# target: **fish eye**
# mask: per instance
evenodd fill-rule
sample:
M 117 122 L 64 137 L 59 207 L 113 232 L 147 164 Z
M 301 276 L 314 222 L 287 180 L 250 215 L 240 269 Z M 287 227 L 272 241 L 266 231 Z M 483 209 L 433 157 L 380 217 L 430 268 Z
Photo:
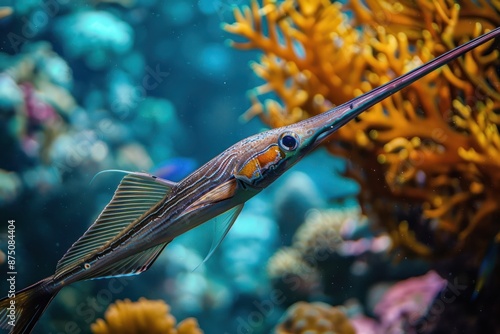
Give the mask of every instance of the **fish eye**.
M 282 134 L 279 140 L 279 145 L 283 150 L 288 151 L 293 151 L 297 148 L 299 144 L 299 140 L 297 135 L 296 134 L 291 132 L 287 132 L 287 133 Z

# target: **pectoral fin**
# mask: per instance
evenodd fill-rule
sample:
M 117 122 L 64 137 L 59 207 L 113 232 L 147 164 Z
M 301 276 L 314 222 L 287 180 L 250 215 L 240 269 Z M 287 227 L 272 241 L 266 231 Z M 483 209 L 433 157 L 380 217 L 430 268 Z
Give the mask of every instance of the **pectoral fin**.
M 208 192 L 191 205 L 185 210 L 185 214 L 201 208 L 207 205 L 211 205 L 219 202 L 225 200 L 232 198 L 236 194 L 237 186 L 237 179 L 230 179 L 213 189 Z
M 231 228 L 239 215 L 244 205 L 241 204 L 210 220 L 205 224 L 213 224 L 214 234 L 212 241 L 211 247 L 209 252 L 204 259 L 194 270 L 195 270 L 209 259 L 220 245 Z
M 135 224 L 145 215 L 167 196 L 171 189 L 171 185 L 158 178 L 148 174 L 142 173 L 130 173 L 123 178 L 114 195 L 111 201 L 102 212 L 94 223 L 78 241 L 77 240 L 58 263 L 56 270 L 56 275 L 60 274 L 99 249 L 119 235 L 122 231 Z

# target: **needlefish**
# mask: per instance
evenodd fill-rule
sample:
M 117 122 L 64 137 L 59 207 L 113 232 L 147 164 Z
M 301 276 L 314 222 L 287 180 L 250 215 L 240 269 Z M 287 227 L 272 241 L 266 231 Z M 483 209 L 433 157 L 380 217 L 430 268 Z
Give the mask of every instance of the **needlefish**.
M 199 225 L 214 220 L 221 229 L 207 257 L 211 255 L 223 239 L 237 218 L 245 202 L 267 187 L 310 152 L 327 140 L 331 134 L 370 107 L 411 84 L 415 81 L 478 46 L 500 35 L 500 27 L 489 32 L 456 48 L 385 84 L 328 111 L 297 123 L 263 132 L 244 139 L 227 149 L 180 181 L 174 182 L 147 173 L 129 172 L 123 177 L 111 200 L 95 221 L 58 262 L 54 274 L 16 293 L 0 300 L 0 327 L 15 333 L 30 333 L 50 302 L 63 287 L 82 280 L 140 274 L 149 269 L 163 250 L 174 238 Z

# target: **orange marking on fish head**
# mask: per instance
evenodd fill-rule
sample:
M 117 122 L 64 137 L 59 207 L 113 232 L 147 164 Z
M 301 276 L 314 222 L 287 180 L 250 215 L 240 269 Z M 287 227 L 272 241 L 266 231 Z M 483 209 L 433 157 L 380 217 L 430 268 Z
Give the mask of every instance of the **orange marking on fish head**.
M 268 170 L 273 168 L 281 159 L 285 158 L 285 155 L 281 149 L 277 145 L 273 145 L 253 157 L 244 164 L 242 168 L 235 173 L 235 177 L 248 183 L 254 183 L 259 180 L 263 178 L 263 174 Z
M 260 167 L 258 159 L 254 158 L 253 158 L 247 162 L 236 174 L 236 178 L 244 179 L 248 181 L 261 177 Z
M 268 169 L 269 167 L 274 165 L 278 163 L 281 159 L 285 158 L 285 155 L 278 146 L 274 145 L 273 145 L 256 157 L 258 161 L 261 168 L 262 169 Z

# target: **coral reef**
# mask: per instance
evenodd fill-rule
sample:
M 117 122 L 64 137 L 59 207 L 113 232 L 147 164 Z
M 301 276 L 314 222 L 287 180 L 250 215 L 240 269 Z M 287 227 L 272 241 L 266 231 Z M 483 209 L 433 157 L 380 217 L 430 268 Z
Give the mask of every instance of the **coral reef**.
M 312 303 L 298 302 L 288 308 L 284 317 L 279 325 L 275 329 L 275 334 L 297 334 L 316 333 L 320 334 L 327 333 L 352 334 L 356 333 L 348 318 L 340 308 L 330 306 L 321 302 Z
M 333 209 L 320 211 L 321 210 L 312 210 L 308 215 L 305 222 L 299 228 L 296 232 L 294 239 L 294 245 L 304 257 L 304 258 L 313 263 L 318 261 L 323 254 L 331 253 L 339 249 L 343 241 L 342 234 L 343 231 L 351 229 L 347 224 L 356 224 L 363 225 L 363 217 L 360 215 L 359 208 L 351 209 L 347 208 L 342 210 Z
M 1 164 L 1 175 L 0 202 L 13 202 L 25 191 L 39 187 L 49 191 L 54 189 L 62 176 L 64 165 L 68 162 L 58 160 L 54 155 L 54 150 L 57 146 L 57 139 L 68 131 L 68 119 L 72 117 L 77 107 L 73 97 L 67 88 L 72 80 L 71 72 L 64 60 L 52 51 L 51 46 L 43 42 L 30 46 L 26 53 L 10 57 L 4 54 L 0 54 L 0 95 L 2 99 L 0 106 L 0 113 L 3 117 L 4 122 L 0 126 L 4 135 L 0 138 L 0 142 L 7 147 L 4 151 L 5 160 Z M 59 63 L 57 72 L 54 66 Z M 15 157 L 24 157 L 17 161 Z
M 124 55 L 131 49 L 133 42 L 133 30 L 127 23 L 122 21 L 111 13 L 104 11 L 82 11 L 61 18 L 56 24 L 56 30 L 62 41 L 65 53 L 70 59 L 77 58 L 83 58 L 87 66 L 93 69 L 101 69 L 109 65 L 109 60 L 115 58 L 116 55 Z
M 198 326 L 196 319 L 190 318 L 183 320 L 176 327 L 176 319 L 169 312 L 170 308 L 166 303 L 160 300 L 155 301 L 141 298 L 136 302 L 132 302 L 127 299 L 123 301 L 118 300 L 113 304 L 109 306 L 105 314 L 105 320 L 99 319 L 90 326 L 93 334 L 137 334 L 141 333 L 162 334 L 203 334 L 203 332 Z
M 49 43 L 39 42 L 26 47 L 22 53 L 14 56 L 0 54 L 0 113 L 5 121 L 0 126 L 4 134 L 0 139 L 1 144 L 9 147 L 5 152 L 5 159 L 0 165 L 0 179 L 5 181 L 0 183 L 0 203 L 14 201 L 25 192 L 42 188 L 46 191 L 54 191 L 62 180 L 77 172 L 89 171 L 94 173 L 107 168 L 113 159 L 117 159 L 116 167 L 129 170 L 150 170 L 158 160 L 167 158 L 173 153 L 168 143 L 181 132 L 183 128 L 175 114 L 175 108 L 168 100 L 144 96 L 129 112 L 129 116 L 125 119 L 109 111 L 100 108 L 93 114 L 78 104 L 73 95 L 73 74 L 67 62 L 54 52 Z M 173 130 L 152 139 L 149 133 L 172 127 Z M 134 120 L 133 125 L 128 125 L 128 120 Z M 24 157 L 19 161 L 15 161 L 17 156 Z M 150 150 L 146 151 L 145 145 L 150 146 Z M 139 110 L 133 114 L 134 108 Z
M 380 327 L 379 331 L 383 333 L 398 333 L 402 332 L 409 333 L 418 333 L 414 326 L 428 313 L 436 297 L 447 285 L 447 281 L 432 270 L 423 276 L 410 278 L 396 283 L 386 291 L 375 307 L 374 312 L 378 317 L 380 322 Z
M 288 304 L 302 300 L 307 300 L 309 296 L 317 294 L 321 287 L 320 280 L 320 275 L 317 268 L 307 263 L 303 258 L 301 254 L 297 249 L 290 247 L 286 247 L 278 250 L 269 260 L 267 266 L 267 272 L 274 288 L 286 294 Z
M 298 302 L 289 307 L 276 329 L 275 333 L 310 333 L 308 332 L 321 333 L 331 331 L 338 333 L 361 333 L 368 334 L 391 333 L 413 333 L 428 332 L 430 326 L 429 322 L 435 318 L 435 313 L 439 312 L 439 308 L 435 307 L 435 300 L 448 301 L 453 294 L 454 287 L 447 291 L 447 281 L 434 272 L 430 271 L 424 275 L 400 281 L 387 288 L 382 288 L 383 292 L 372 309 L 368 311 L 377 318 L 371 318 L 366 316 L 361 312 L 355 302 L 349 302 L 342 306 L 333 307 L 321 302 L 310 303 Z
M 475 255 L 476 266 L 485 251 L 484 236 L 493 237 L 499 233 L 500 202 L 495 194 L 500 190 L 498 167 L 500 147 L 498 109 L 500 105 L 498 51 L 489 43 L 469 53 L 460 60 L 443 67 L 366 112 L 331 136 L 327 149 L 354 162 L 347 174 L 359 181 L 363 189 L 360 196 L 363 208 L 388 229 L 396 247 L 411 254 L 429 258 L 450 257 L 465 249 Z M 258 62 L 252 64 L 253 71 L 266 82 L 251 93 L 252 106 L 245 116 L 259 115 L 263 121 L 273 127 L 290 124 L 322 112 L 386 82 L 462 43 L 500 24 L 500 7 L 497 2 L 486 1 L 457 3 L 450 1 L 401 1 L 394 3 L 382 0 L 350 1 L 345 5 L 324 0 L 278 2 L 267 0 L 260 5 L 253 0 L 250 7 L 234 9 L 235 23 L 225 25 L 226 31 L 244 38 L 243 42 L 232 42 L 233 46 L 240 49 L 259 49 L 264 53 Z M 353 18 L 345 14 L 345 6 L 352 8 Z M 260 101 L 274 92 L 277 98 Z
M 401 277 L 397 272 L 397 267 L 392 267 L 388 258 L 387 253 L 391 245 L 390 238 L 384 234 L 377 235 L 369 230 L 366 217 L 361 214 L 359 206 L 350 208 L 334 209 L 312 210 L 308 213 L 304 222 L 297 230 L 294 235 L 291 247 L 284 247 L 278 250 L 268 261 L 267 271 L 274 288 L 285 293 L 287 305 L 297 301 L 315 299 L 328 300 L 333 304 L 340 304 L 350 298 L 365 300 L 370 286 L 380 280 L 387 280 Z M 406 270 L 407 275 L 421 273 L 422 266 L 413 262 L 413 269 Z

